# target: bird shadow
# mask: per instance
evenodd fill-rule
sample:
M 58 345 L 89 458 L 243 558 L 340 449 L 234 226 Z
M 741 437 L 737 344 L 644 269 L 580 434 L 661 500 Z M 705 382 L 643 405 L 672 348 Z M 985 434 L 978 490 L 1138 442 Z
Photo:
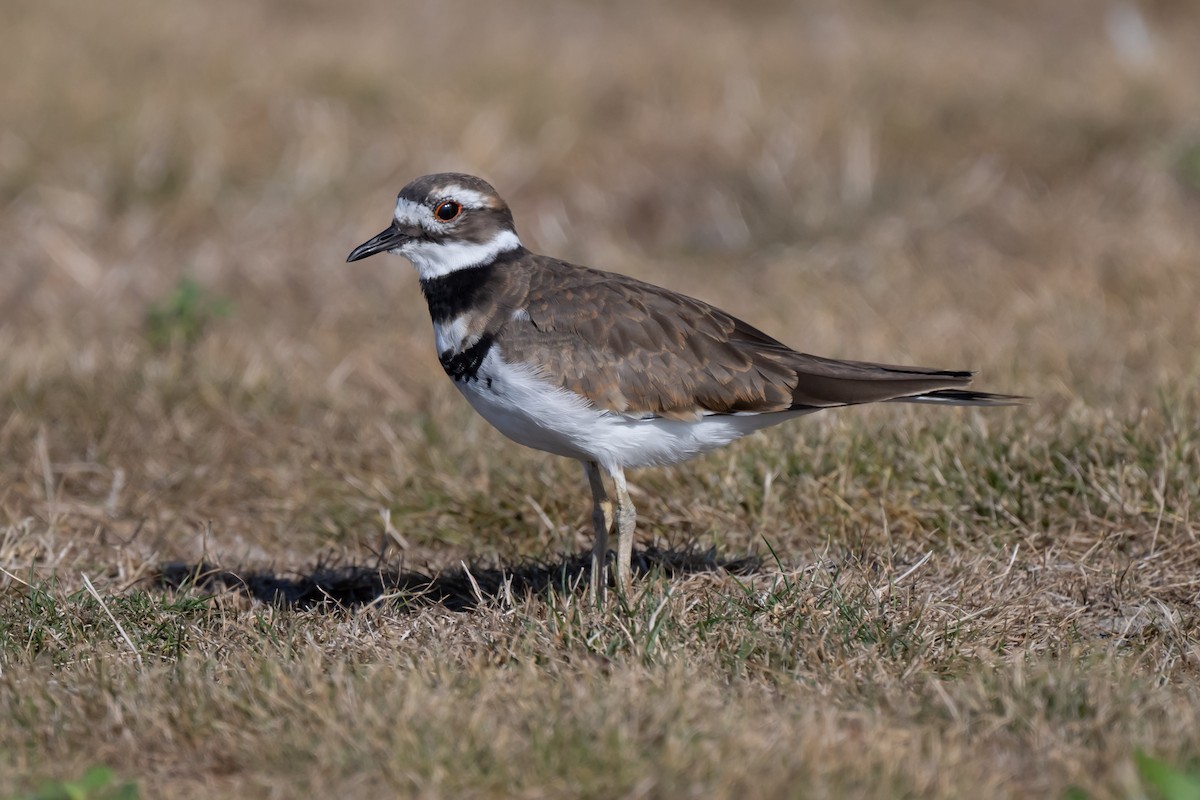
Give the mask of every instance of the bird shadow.
M 153 580 L 157 588 L 171 590 L 195 589 L 204 592 L 235 592 L 272 605 L 297 609 L 324 609 L 351 608 L 384 601 L 415 609 L 437 605 L 453 611 L 468 611 L 488 602 L 525 596 L 540 596 L 549 591 L 577 592 L 589 584 L 591 553 L 587 551 L 550 560 L 528 560 L 512 566 L 463 566 L 430 574 L 381 563 L 368 565 L 321 560 L 309 571 L 279 572 L 271 570 L 237 571 L 202 562 L 193 564 L 173 562 L 162 565 Z M 719 558 L 714 550 L 691 546 L 660 548 L 652 546 L 634 551 L 632 564 L 635 575 L 657 572 L 669 577 L 720 571 L 741 575 L 757 572 L 762 563 L 759 557 Z

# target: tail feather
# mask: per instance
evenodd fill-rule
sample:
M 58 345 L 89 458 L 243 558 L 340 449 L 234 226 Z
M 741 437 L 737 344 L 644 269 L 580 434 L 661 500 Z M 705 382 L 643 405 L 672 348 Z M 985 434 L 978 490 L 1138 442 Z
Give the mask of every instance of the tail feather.
M 933 404 L 957 406 L 1005 406 L 1020 405 L 1026 402 L 1029 398 L 1023 396 L 999 394 L 968 390 L 950 389 L 945 389 L 909 396 L 893 398 L 890 402 Z
M 967 389 L 974 374 L 970 372 L 829 359 L 795 352 L 790 361 L 796 371 L 797 383 L 793 391 L 793 409 L 818 408 L 878 402 L 932 403 L 950 405 L 998 406 L 1019 404 L 1026 399 L 1018 396 L 986 393 Z

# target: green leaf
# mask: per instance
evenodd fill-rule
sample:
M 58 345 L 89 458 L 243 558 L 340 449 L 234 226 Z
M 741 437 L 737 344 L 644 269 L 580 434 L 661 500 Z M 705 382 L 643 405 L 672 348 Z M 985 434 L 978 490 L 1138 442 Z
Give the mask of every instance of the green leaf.
M 1133 756 L 1141 779 L 1148 785 L 1156 790 L 1166 800 L 1200 800 L 1200 777 L 1188 774 L 1174 768 L 1162 761 L 1152 758 L 1139 749 Z
M 28 796 L 27 800 L 138 800 L 139 795 L 136 783 L 129 782 L 113 787 L 114 773 L 111 768 L 101 765 L 96 765 L 89 768 L 81 778 L 73 781 L 54 780 L 43 783 L 36 794 Z

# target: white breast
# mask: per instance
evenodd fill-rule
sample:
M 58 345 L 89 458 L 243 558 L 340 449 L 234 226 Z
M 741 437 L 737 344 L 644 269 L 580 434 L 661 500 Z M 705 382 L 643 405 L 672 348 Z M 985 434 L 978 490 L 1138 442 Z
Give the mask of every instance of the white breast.
M 456 352 L 462 349 L 468 326 L 468 321 L 466 315 L 460 315 L 452 320 L 434 323 L 433 327 L 435 339 L 436 352 L 440 356 L 447 351 Z
M 755 431 L 808 412 L 796 411 L 766 414 L 710 415 L 693 422 L 657 418 L 637 419 L 598 410 L 584 398 L 549 382 L 526 365 L 504 363 L 496 347 L 487 354 L 474 379 L 455 383 L 477 412 L 508 438 L 526 446 L 567 457 L 597 462 L 606 467 L 636 467 L 677 463 L 729 443 Z

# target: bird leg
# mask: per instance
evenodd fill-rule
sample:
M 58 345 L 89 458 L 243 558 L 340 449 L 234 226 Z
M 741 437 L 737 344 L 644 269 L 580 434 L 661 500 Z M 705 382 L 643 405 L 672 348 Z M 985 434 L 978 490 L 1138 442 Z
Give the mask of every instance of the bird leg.
M 607 587 L 607 560 L 609 532 L 613 518 L 613 506 L 603 482 L 599 467 L 596 462 L 586 461 L 584 467 L 593 496 L 593 511 L 592 518 L 595 536 L 592 554 L 591 569 L 591 584 L 593 599 L 598 607 L 604 599 Z
M 623 469 L 617 467 L 611 471 L 616 493 L 616 505 L 617 547 L 616 569 L 617 585 L 620 591 L 625 597 L 629 597 L 632 578 L 632 557 L 633 539 L 636 522 L 636 510 L 629 495 Z

